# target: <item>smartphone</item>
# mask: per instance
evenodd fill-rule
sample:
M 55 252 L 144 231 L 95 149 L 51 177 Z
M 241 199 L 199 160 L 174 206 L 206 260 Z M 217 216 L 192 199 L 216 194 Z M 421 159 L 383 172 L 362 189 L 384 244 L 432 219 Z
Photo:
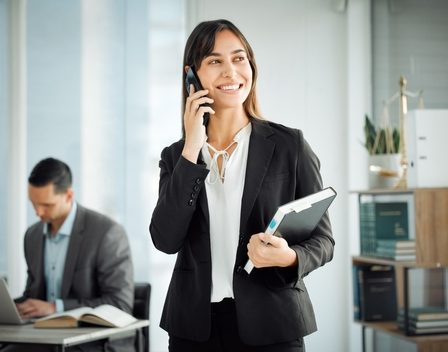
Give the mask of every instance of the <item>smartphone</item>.
M 194 87 L 196 92 L 199 90 L 203 90 L 203 88 L 198 77 L 196 72 L 193 66 L 190 66 L 186 74 L 186 77 L 185 82 L 187 94 L 189 95 L 190 91 L 190 85 L 192 84 Z M 203 116 L 203 126 L 207 126 L 210 116 L 210 115 L 207 111 Z M 206 103 L 205 103 L 200 106 L 210 106 L 210 104 Z

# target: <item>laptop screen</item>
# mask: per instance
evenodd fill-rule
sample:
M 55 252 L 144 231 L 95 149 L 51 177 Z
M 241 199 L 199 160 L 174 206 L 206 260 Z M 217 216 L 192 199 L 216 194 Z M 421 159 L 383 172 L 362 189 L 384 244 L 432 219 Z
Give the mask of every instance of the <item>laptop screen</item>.
M 14 325 L 27 323 L 29 321 L 26 321 L 21 318 L 14 301 L 10 294 L 7 284 L 4 278 L 0 278 L 0 324 L 14 324 Z

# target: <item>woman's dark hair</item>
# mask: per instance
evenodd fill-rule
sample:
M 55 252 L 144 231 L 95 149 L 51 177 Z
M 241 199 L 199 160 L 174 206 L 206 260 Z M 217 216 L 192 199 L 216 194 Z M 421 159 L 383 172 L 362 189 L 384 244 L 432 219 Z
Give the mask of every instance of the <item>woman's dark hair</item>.
M 41 187 L 46 186 L 49 184 L 53 184 L 54 186 L 55 193 L 64 193 L 67 189 L 71 187 L 72 183 L 72 174 L 69 166 L 65 163 L 59 160 L 52 158 L 47 158 L 40 161 L 36 164 L 32 170 L 28 179 L 29 184 L 35 187 Z
M 184 113 L 186 99 L 188 95 L 185 86 L 185 81 L 186 77 L 185 66 L 193 66 L 199 71 L 201 63 L 204 58 L 212 53 L 215 43 L 216 34 L 225 30 L 229 30 L 239 38 L 242 43 L 247 55 L 252 71 L 252 84 L 250 92 L 246 100 L 243 104 L 246 114 L 250 117 L 260 118 L 258 103 L 256 93 L 256 85 L 258 73 L 253 51 L 250 45 L 242 33 L 234 24 L 227 20 L 221 19 L 216 20 L 205 21 L 198 24 L 191 33 L 186 43 L 183 60 L 182 73 L 182 85 L 183 89 L 182 100 L 182 116 Z M 183 137 L 185 135 L 184 126 L 182 122 Z

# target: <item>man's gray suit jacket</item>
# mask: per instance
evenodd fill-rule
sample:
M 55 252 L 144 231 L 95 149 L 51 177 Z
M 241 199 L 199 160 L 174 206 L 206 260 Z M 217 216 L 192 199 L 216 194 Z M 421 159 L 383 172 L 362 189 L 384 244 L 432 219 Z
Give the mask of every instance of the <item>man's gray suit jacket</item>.
M 61 288 L 61 295 L 64 305 L 64 309 L 68 310 L 83 306 L 89 306 L 93 307 L 103 304 L 109 304 L 117 307 L 127 312 L 132 312 L 134 295 L 133 268 L 130 249 L 127 237 L 123 227 L 106 216 L 78 205 L 66 257 Z M 44 222 L 38 222 L 30 227 L 26 232 L 24 241 L 25 257 L 28 269 L 28 277 L 24 297 L 46 300 L 46 285 L 44 275 L 44 259 L 45 237 L 43 232 Z

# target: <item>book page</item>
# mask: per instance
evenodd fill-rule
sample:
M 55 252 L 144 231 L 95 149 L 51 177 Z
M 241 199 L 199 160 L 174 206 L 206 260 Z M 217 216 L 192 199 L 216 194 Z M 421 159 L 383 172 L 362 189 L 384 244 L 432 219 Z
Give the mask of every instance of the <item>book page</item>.
M 100 305 L 89 312 L 83 315 L 80 319 L 81 321 L 105 326 L 116 327 L 123 327 L 133 323 L 138 320 L 133 316 L 113 306 L 109 305 Z
M 38 319 L 34 323 L 34 327 L 39 328 L 55 328 L 78 327 L 78 319 L 84 314 L 92 310 L 92 308 L 88 307 L 81 307 L 79 308 L 59 313 L 57 313 Z
M 55 319 L 62 318 L 72 318 L 76 320 L 78 320 L 82 315 L 92 311 L 92 308 L 88 307 L 81 307 L 72 310 L 66 311 L 59 313 L 55 313 L 45 317 L 39 319 L 36 321 L 42 321 Z

